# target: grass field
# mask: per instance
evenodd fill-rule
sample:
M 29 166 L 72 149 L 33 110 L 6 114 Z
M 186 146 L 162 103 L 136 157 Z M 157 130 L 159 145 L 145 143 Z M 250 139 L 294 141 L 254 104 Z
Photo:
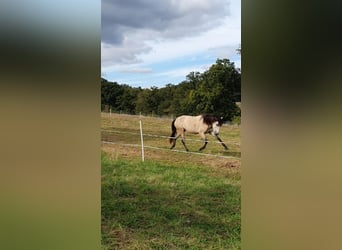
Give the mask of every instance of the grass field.
M 166 138 L 144 136 L 145 145 L 152 145 L 166 150 L 145 149 L 145 162 L 141 162 L 141 148 L 132 146 L 125 146 L 120 144 L 140 144 L 140 137 L 135 135 L 139 130 L 139 117 L 113 114 L 110 118 L 107 114 L 102 114 L 101 122 L 102 140 L 111 141 L 119 144 L 102 144 L 102 249 L 240 249 L 240 159 L 223 158 L 176 152 L 170 152 Z M 224 151 L 221 145 L 209 142 L 205 153 L 226 156 L 240 156 L 240 134 L 239 127 L 225 126 L 221 128 L 220 135 L 229 147 L 228 153 Z M 171 119 L 144 117 L 143 122 L 144 134 L 169 136 Z M 203 143 L 195 141 L 186 141 L 190 150 L 196 152 Z M 180 142 L 175 148 L 182 150 L 182 146 Z M 186 137 L 197 139 L 197 137 Z

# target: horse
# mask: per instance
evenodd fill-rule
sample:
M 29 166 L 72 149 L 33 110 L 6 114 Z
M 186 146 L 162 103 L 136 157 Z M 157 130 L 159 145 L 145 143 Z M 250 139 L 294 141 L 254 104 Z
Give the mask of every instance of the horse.
M 199 134 L 204 141 L 204 145 L 198 150 L 201 151 L 205 149 L 208 142 L 206 136 L 207 133 L 209 133 L 218 139 L 218 140 L 225 149 L 228 150 L 228 148 L 222 141 L 219 136 L 219 130 L 223 123 L 223 117 L 219 118 L 211 114 L 204 114 L 202 115 L 194 116 L 184 115 L 180 116 L 173 120 L 171 124 L 171 128 L 172 132 L 169 138 L 169 143 L 172 144 L 170 148 L 171 150 L 175 147 L 177 139 L 181 136 L 181 140 L 184 147 L 186 151 L 189 151 L 185 143 L 184 138 L 185 132 L 187 132 L 195 134 Z

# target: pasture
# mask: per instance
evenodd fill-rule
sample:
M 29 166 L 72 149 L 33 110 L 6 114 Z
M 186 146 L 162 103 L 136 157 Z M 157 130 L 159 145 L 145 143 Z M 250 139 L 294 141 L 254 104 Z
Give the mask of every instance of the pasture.
M 160 149 L 145 148 L 145 159 L 161 161 L 165 163 L 182 164 L 189 162 L 196 163 L 202 165 L 214 167 L 221 167 L 225 168 L 230 167 L 229 170 L 239 172 L 240 164 L 240 160 L 235 158 L 227 159 L 228 158 L 198 156 L 191 153 L 199 153 L 199 149 L 203 144 L 198 135 L 186 134 L 185 140 L 188 147 L 190 149 L 190 154 L 187 154 L 179 138 L 173 152 L 169 152 L 170 145 L 167 138 L 171 133 L 171 118 L 156 118 L 142 116 L 142 124 L 144 136 L 144 147 L 155 147 Z M 106 152 L 110 154 L 115 158 L 126 159 L 141 159 L 141 155 L 139 127 L 139 116 L 112 114 L 111 117 L 105 113 L 101 113 L 101 137 L 102 141 L 107 141 L 115 144 L 102 144 L 102 149 Z M 241 151 L 240 146 L 241 142 L 240 133 L 240 127 L 236 126 L 223 125 L 220 130 L 220 137 L 230 149 L 226 152 L 213 136 L 207 134 L 208 142 L 207 148 L 200 153 L 230 157 L 241 157 Z M 132 146 L 122 145 L 124 144 L 129 144 Z
M 191 153 L 186 153 L 180 141 L 176 144 L 175 151 L 169 151 L 168 137 L 171 132 L 171 119 L 163 118 L 142 117 L 145 151 L 145 162 L 141 162 L 141 154 L 139 128 L 139 116 L 112 114 L 101 114 L 101 135 L 102 141 L 112 142 L 102 144 L 102 244 L 102 249 L 240 249 L 240 158 L 240 127 L 224 125 L 220 131 L 220 136 L 229 148 L 226 152 L 219 143 L 214 143 L 215 138 L 208 135 L 209 142 L 202 155 L 196 154 L 203 143 L 197 135 L 186 135 L 186 142 Z M 212 154 L 217 156 L 205 155 Z

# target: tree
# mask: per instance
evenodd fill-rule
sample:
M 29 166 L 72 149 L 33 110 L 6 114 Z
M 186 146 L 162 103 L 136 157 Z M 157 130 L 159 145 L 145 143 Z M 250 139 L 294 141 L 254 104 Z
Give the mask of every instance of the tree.
M 118 99 L 122 94 L 123 93 L 122 88 L 118 83 L 114 82 L 108 82 L 107 80 L 103 79 L 101 79 L 101 108 L 103 109 L 105 105 L 106 105 L 110 106 L 113 110 L 117 110 L 118 104 L 119 106 Z
M 213 113 L 217 115 L 222 116 L 227 120 L 231 120 L 235 116 L 239 116 L 240 112 L 235 103 L 241 101 L 241 72 L 227 59 L 217 59 L 215 63 L 206 71 L 202 73 L 198 72 L 191 72 L 187 75 L 185 80 L 176 85 L 169 84 L 162 88 L 152 87 L 148 89 L 134 88 L 127 85 L 120 85 L 115 82 L 109 82 L 102 78 L 101 81 L 101 107 L 108 105 L 112 107 L 112 110 L 138 114 L 141 112 L 145 114 L 153 113 L 159 115 L 175 115 L 188 114 L 193 115 L 205 113 Z
M 198 113 L 214 113 L 225 118 L 227 120 L 231 120 L 236 115 L 237 109 L 235 102 L 239 100 L 238 93 L 240 93 L 241 85 L 241 79 L 239 71 L 235 69 L 234 64 L 227 59 L 217 59 L 216 64 L 213 65 L 206 71 L 198 77 L 197 89 L 190 91 L 188 101 L 188 106 L 192 108 L 193 112 Z
M 116 98 L 118 99 L 117 101 L 118 105 L 117 110 L 121 111 L 125 113 L 134 114 L 135 112 L 135 108 L 136 104 L 137 96 L 139 92 L 139 89 L 130 87 L 131 86 L 126 85 L 122 85 L 122 94 L 118 97 Z
M 148 89 L 143 89 L 138 95 L 136 106 L 136 112 L 141 112 L 146 114 L 149 113 L 158 113 L 159 115 L 158 108 L 158 107 L 161 101 L 161 98 L 159 94 L 159 89 L 156 87 L 152 87 Z

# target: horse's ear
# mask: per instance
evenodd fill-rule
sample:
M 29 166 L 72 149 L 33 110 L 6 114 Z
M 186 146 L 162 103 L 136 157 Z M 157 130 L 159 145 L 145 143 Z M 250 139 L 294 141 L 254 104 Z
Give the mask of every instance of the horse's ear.
M 219 120 L 220 127 L 221 125 L 222 127 L 222 125 L 224 121 L 222 115 Z

